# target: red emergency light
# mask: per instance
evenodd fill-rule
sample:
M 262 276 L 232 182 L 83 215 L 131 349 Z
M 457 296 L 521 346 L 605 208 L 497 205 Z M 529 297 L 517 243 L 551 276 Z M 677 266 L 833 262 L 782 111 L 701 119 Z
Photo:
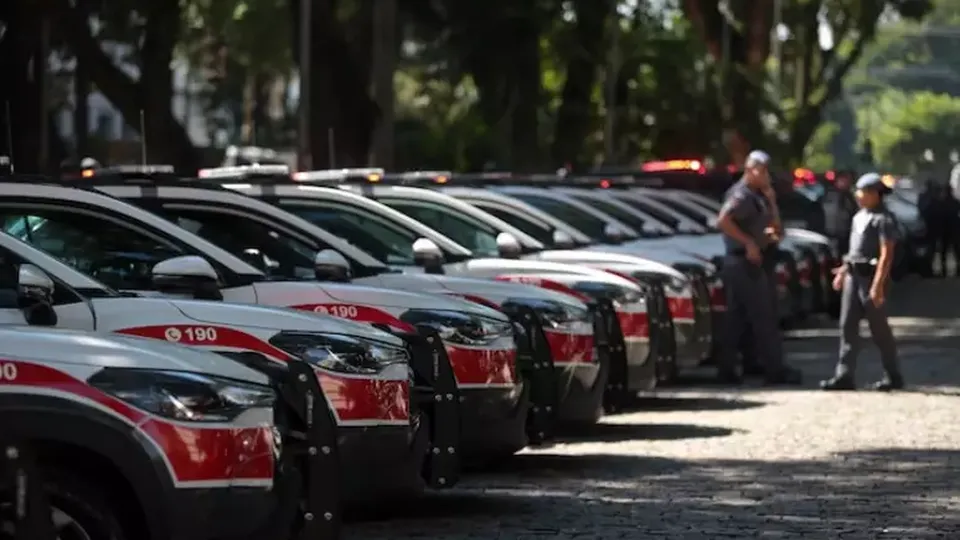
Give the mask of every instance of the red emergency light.
M 605 189 L 607 189 L 611 187 L 612 183 L 609 179 L 602 179 L 599 184 L 600 188 Z
M 834 182 L 836 178 L 836 172 L 831 170 L 825 173 L 825 177 L 827 181 Z
M 816 177 L 814 172 L 808 169 L 799 168 L 794 170 L 794 185 L 797 186 L 808 185 L 812 185 L 816 183 Z
M 705 168 L 702 162 L 698 160 L 682 160 L 677 160 L 655 161 L 643 163 L 640 168 L 645 172 L 665 172 L 688 171 L 696 172 L 701 174 L 705 173 Z

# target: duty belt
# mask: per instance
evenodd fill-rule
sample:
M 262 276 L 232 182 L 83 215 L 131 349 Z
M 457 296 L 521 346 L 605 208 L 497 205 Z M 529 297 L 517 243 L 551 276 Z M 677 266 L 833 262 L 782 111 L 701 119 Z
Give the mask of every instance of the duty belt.
M 863 257 L 855 257 L 845 256 L 843 259 L 845 266 L 850 270 L 859 274 L 872 274 L 876 269 L 878 262 L 877 258 L 868 259 Z

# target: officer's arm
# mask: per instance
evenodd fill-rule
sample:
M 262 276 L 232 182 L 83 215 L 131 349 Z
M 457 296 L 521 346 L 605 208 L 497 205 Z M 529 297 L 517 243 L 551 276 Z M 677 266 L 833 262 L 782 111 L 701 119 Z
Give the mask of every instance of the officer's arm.
M 774 230 L 777 236 L 783 238 L 784 233 L 775 191 L 771 187 L 765 194 L 770 205 L 771 219 L 770 225 Z
M 888 217 L 884 217 L 882 222 L 879 227 L 880 233 L 880 252 L 872 285 L 878 288 L 884 287 L 887 282 L 893 262 L 897 231 L 895 223 Z
M 717 221 L 717 227 L 724 233 L 746 247 L 750 245 L 755 245 L 754 240 L 741 229 L 735 222 L 735 217 L 743 217 L 747 209 L 747 203 L 742 195 L 733 194 L 724 203 L 719 213 Z

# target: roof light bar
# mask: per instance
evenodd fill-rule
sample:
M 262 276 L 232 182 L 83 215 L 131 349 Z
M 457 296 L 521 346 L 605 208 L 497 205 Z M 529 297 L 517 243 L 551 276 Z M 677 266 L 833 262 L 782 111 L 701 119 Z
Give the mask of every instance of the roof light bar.
M 400 173 L 389 173 L 389 177 L 398 179 L 404 182 L 422 180 L 429 181 L 438 184 L 444 184 L 448 183 L 453 173 L 449 171 L 408 171 Z
M 318 170 L 310 171 L 303 171 L 297 172 L 292 175 L 293 180 L 303 182 L 340 182 L 353 179 L 360 179 L 372 183 L 376 183 L 383 179 L 385 173 L 383 168 L 347 168 L 343 169 Z
M 698 160 L 668 160 L 664 161 L 655 161 L 643 163 L 640 168 L 645 172 L 689 171 L 698 172 L 705 172 L 704 164 Z
M 225 167 L 207 168 L 198 170 L 197 177 L 203 179 L 231 179 L 262 175 L 263 176 L 290 175 L 290 170 L 288 166 L 271 164 L 272 165 L 248 165 Z

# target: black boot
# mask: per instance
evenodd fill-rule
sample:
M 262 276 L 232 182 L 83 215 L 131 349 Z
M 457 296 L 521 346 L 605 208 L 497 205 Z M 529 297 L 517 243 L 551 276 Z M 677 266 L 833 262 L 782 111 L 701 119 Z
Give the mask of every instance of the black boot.
M 894 377 L 885 376 L 885 377 L 869 386 L 873 390 L 883 392 L 888 392 L 896 390 L 902 390 L 905 386 L 902 377 L 898 376 Z
M 829 379 L 820 381 L 820 389 L 828 391 L 848 391 L 855 390 L 856 388 L 852 377 L 846 375 L 842 376 L 835 376 Z

